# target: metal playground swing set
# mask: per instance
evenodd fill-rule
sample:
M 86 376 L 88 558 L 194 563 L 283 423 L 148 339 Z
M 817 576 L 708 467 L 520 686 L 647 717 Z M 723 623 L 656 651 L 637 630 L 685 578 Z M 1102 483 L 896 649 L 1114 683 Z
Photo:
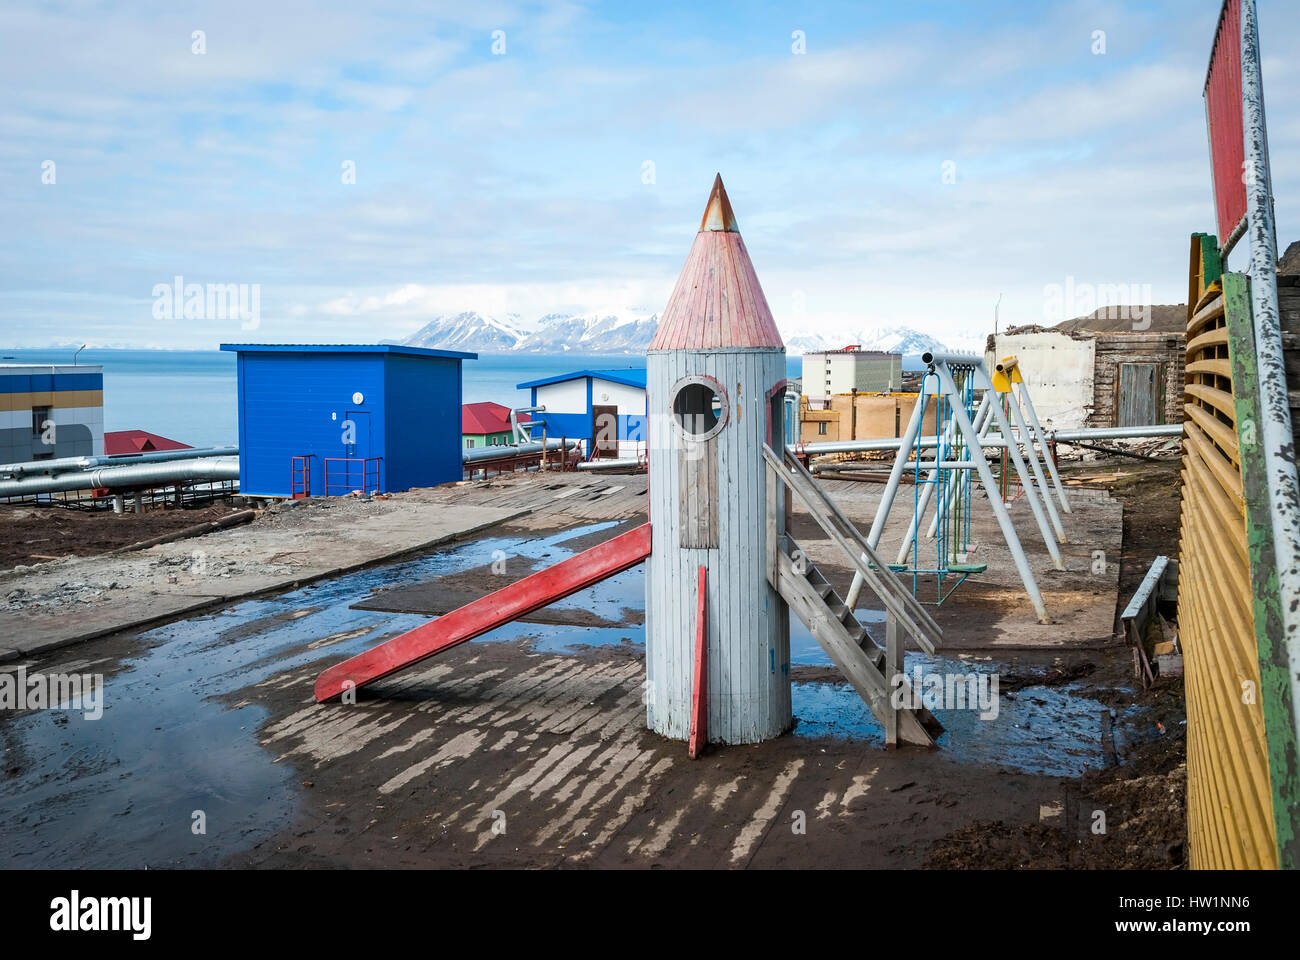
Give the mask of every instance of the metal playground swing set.
M 913 490 L 913 520 L 895 563 L 889 565 L 891 570 L 911 577 L 913 596 L 920 597 L 922 577 L 934 577 L 936 593 L 933 603 L 939 606 L 970 575 L 984 572 L 988 565 L 968 563 L 971 492 L 968 471 L 957 466 L 969 460 L 966 438 L 955 431 L 953 404 L 961 403 L 978 431 L 985 411 L 975 407 L 972 369 L 958 366 L 953 368 L 955 395 L 945 392 L 936 373 L 928 371 L 923 375 L 917 404 L 924 428 L 925 412 L 933 400 L 934 437 L 938 438 L 932 463 L 924 463 L 920 430 L 912 448 Z M 935 544 L 934 566 L 922 566 L 918 518 L 923 517 L 932 501 L 937 505 L 926 537 Z
M 900 443 L 885 491 L 866 541 L 875 550 L 895 502 L 904 469 L 913 469 L 913 508 L 909 526 L 891 569 L 912 579 L 912 592 L 919 600 L 922 579 L 935 578 L 937 604 L 942 604 L 969 576 L 985 572 L 987 564 L 969 562 L 973 476 L 978 475 L 1040 623 L 1051 622 L 1004 499 L 1008 476 L 995 477 L 984 451 L 1001 449 L 1014 470 L 1017 484 L 1027 500 L 1056 570 L 1066 569 L 1058 544 L 1067 542 L 1056 500 L 1065 514 L 1071 510 L 1037 416 L 1014 357 L 1002 359 L 991 378 L 978 354 L 926 354 L 921 358 L 927 366 L 917 403 Z M 935 543 L 933 567 L 922 563 L 919 530 L 933 502 L 935 506 L 925 538 Z M 934 434 L 924 436 L 922 429 L 932 397 Z M 852 608 L 863 586 L 856 575 L 846 600 Z M 1048 474 L 1055 488 L 1055 499 L 1048 487 Z

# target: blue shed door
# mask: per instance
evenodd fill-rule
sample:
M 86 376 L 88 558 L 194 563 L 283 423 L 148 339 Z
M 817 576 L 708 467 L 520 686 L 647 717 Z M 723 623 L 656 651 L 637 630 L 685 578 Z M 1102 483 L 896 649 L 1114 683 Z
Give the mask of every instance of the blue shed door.
M 367 458 L 371 456 L 370 431 L 370 413 L 362 411 L 348 411 L 345 418 L 352 423 L 353 429 L 348 433 L 344 433 L 344 456 L 351 458 Z

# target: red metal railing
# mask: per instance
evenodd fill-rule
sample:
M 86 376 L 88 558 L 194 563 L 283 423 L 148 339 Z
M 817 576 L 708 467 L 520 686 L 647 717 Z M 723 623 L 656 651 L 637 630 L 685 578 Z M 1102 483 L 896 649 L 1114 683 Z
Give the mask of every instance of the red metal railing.
M 475 461 L 466 465 L 465 472 L 469 479 L 475 479 L 480 476 L 485 480 L 491 475 L 499 475 L 503 473 L 542 467 L 543 455 L 541 451 L 532 451 L 524 453 L 510 452 L 511 447 L 501 447 L 502 454 L 497 457 Z M 583 458 L 581 450 L 577 447 L 569 448 L 565 439 L 565 447 L 560 450 L 549 450 L 544 457 L 547 470 L 572 471 Z
M 310 455 L 291 457 L 291 499 L 298 499 L 309 497 L 311 485 L 310 478 Z
M 325 496 L 344 495 L 356 491 L 364 494 L 380 491 L 380 470 L 381 456 L 372 458 L 324 458 L 324 492 Z M 345 464 L 343 468 L 331 467 L 331 464 Z

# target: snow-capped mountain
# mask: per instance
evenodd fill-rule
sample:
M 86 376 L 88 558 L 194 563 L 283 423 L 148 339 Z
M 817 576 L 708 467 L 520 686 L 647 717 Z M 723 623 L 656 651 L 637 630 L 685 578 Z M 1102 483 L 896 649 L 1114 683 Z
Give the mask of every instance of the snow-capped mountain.
M 513 313 L 504 317 L 485 316 L 472 311 L 434 317 L 419 330 L 401 342 L 407 345 L 488 353 L 525 352 L 529 353 L 640 354 L 646 350 L 658 324 L 658 315 L 631 311 L 621 314 L 547 314 L 530 325 Z M 783 332 L 789 355 L 839 349 L 855 343 L 863 349 L 900 352 L 909 357 L 931 350 L 983 351 L 983 341 L 965 337 L 946 345 L 934 337 L 904 326 L 869 328 L 855 334 L 832 334 L 806 330 Z
M 856 334 L 831 334 L 816 332 L 801 332 L 786 336 L 786 346 L 788 354 L 799 354 L 841 349 L 850 345 L 856 345 L 865 350 L 878 350 L 901 353 L 906 356 L 916 355 L 929 351 L 947 351 L 949 347 L 934 337 L 908 327 L 869 327 Z
M 571 350 L 580 353 L 603 353 L 636 354 L 643 353 L 658 325 L 658 315 L 641 316 L 598 315 L 578 316 L 552 314 L 541 319 L 536 330 L 526 336 L 514 348 L 523 352 L 559 353 Z
M 519 352 L 536 353 L 636 354 L 643 353 L 658 324 L 657 314 L 547 314 L 532 324 L 525 324 L 517 314 L 501 318 L 470 311 L 452 315 L 437 315 L 415 333 L 400 342 L 406 345 L 489 353 Z
M 405 345 L 472 352 L 507 352 L 515 349 L 528 332 L 517 315 L 511 314 L 504 318 L 486 317 L 472 311 L 451 315 L 436 316 L 413 334 L 400 342 Z

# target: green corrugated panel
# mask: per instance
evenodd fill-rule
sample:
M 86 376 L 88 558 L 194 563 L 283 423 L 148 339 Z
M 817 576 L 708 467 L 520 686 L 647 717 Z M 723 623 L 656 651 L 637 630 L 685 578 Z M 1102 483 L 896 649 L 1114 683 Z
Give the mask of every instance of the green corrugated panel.
M 1290 870 L 1300 866 L 1300 773 L 1297 769 L 1297 750 L 1287 651 L 1280 639 L 1283 633 L 1279 589 L 1274 562 L 1269 496 L 1263 450 L 1259 443 L 1260 403 L 1248 276 L 1229 272 L 1222 275 L 1236 411 L 1237 433 L 1246 506 L 1247 537 L 1252 568 L 1253 606 L 1260 675 L 1259 702 L 1264 712 L 1275 831 L 1279 865 Z M 1218 246 L 1213 246 L 1213 268 L 1219 268 Z M 1206 282 L 1210 279 L 1211 261 L 1206 255 Z M 1202 242 L 1204 253 L 1212 245 Z

